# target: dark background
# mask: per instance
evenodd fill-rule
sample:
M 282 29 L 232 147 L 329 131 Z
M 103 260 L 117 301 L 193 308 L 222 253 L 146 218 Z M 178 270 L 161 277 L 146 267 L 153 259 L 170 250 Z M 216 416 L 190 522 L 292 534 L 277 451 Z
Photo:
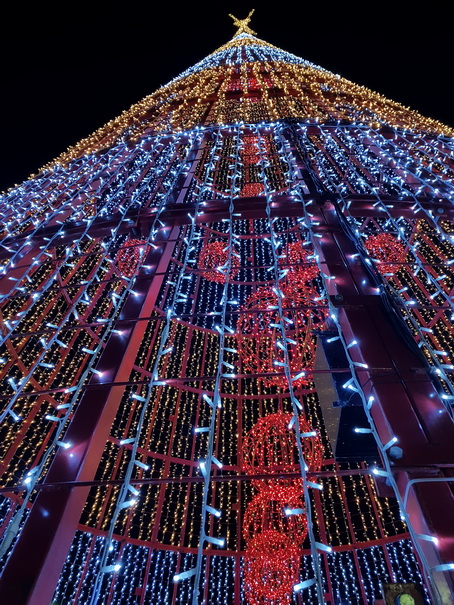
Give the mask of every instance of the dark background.
M 419 12 L 411 2 L 300 2 L 295 5 L 285 0 L 268 9 L 255 3 L 230 2 L 226 4 L 187 3 L 180 5 L 170 1 L 155 6 L 153 2 L 140 3 L 133 0 L 117 5 L 94 1 L 85 2 L 37 5 L 27 10 L 22 2 L 8 14 L 1 14 L 1 122 L 0 191 L 22 181 L 60 153 L 229 40 L 236 32 L 228 13 L 244 18 L 252 7 L 256 8 L 251 24 L 258 37 L 415 109 L 423 114 L 453 125 L 452 102 L 452 49 L 450 20 L 435 1 Z

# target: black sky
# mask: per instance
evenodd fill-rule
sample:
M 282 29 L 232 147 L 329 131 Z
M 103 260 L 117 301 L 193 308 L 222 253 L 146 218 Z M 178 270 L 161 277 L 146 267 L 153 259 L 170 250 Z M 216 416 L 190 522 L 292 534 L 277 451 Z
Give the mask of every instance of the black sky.
M 295 5 L 283 0 L 270 9 L 255 3 L 234 2 L 211 4 L 198 2 L 179 4 L 168 1 L 157 6 L 129 0 L 116 9 L 114 4 L 94 1 L 60 4 L 55 8 L 38 5 L 26 11 L 22 2 L 8 15 L 0 15 L 4 34 L 1 38 L 1 124 L 0 191 L 22 181 L 54 157 L 229 40 L 235 31 L 228 12 L 242 18 L 255 6 L 256 10 L 251 25 L 260 38 L 385 95 L 425 114 L 453 126 L 452 98 L 452 49 L 450 21 L 437 2 L 419 12 L 411 2 L 299 2 Z

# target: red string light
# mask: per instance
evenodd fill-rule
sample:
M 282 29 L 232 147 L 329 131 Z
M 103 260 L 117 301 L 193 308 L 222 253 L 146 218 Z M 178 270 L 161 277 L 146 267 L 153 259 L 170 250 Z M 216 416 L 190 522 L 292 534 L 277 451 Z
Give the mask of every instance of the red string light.
M 128 239 L 118 252 L 115 259 L 115 263 L 122 275 L 129 278 L 133 276 L 145 250 L 146 241 L 135 239 Z
M 248 166 L 251 165 L 257 165 L 260 161 L 260 150 L 258 145 L 259 141 L 258 136 L 254 135 L 245 135 L 243 138 L 243 145 L 240 152 L 241 158 L 244 164 Z
M 309 256 L 313 255 L 313 252 L 304 248 L 300 242 L 290 242 L 286 248 L 286 253 L 284 258 L 278 258 L 279 265 L 283 268 L 288 268 L 293 280 L 295 278 L 303 282 L 309 282 L 315 279 L 320 273 L 317 263 L 308 261 Z
M 282 316 L 286 318 L 285 341 L 279 326 L 280 316 L 276 291 L 268 287 L 260 288 L 246 300 L 237 323 L 237 345 L 243 373 L 256 375 L 267 374 L 259 377 L 266 386 L 276 386 L 288 390 L 288 381 L 283 372 L 283 365 L 286 361 L 285 348 L 287 349 L 290 373 L 294 376 L 305 372 L 292 383 L 294 387 L 306 386 L 310 383 L 315 357 L 316 342 L 312 332 L 315 327 L 322 328 L 328 312 L 323 306 L 323 301 L 319 301 L 318 306 L 313 302 L 317 297 L 317 292 L 297 276 L 292 276 L 292 280 L 281 288 L 284 295 L 282 299 Z
M 401 268 L 399 264 L 404 262 L 406 257 L 406 252 L 403 243 L 394 236 L 388 233 L 381 233 L 374 236 L 370 236 L 365 240 L 364 245 L 371 256 L 379 262 L 375 263 L 376 268 L 381 274 L 394 273 Z
M 264 186 L 260 183 L 246 183 L 242 188 L 240 193 L 240 197 L 254 197 L 262 195 L 264 191 Z
M 242 448 L 242 469 L 247 474 L 264 474 L 270 478 L 253 480 L 253 485 L 260 491 L 247 506 L 243 520 L 243 536 L 247 543 L 244 582 L 246 599 L 249 605 L 269 604 L 276 605 L 290 604 L 293 585 L 298 581 L 299 560 L 308 530 L 303 493 L 303 481 L 301 477 L 290 478 L 285 475 L 299 469 L 300 460 L 294 431 L 289 428 L 293 415 L 280 412 L 261 418 L 246 436 Z M 301 253 L 301 245 L 297 242 L 289 250 L 285 261 L 289 266 L 289 277 L 279 288 L 262 287 L 247 299 L 237 324 L 237 346 L 244 373 L 268 375 L 261 378 L 265 384 L 288 388 L 288 376 L 271 376 L 275 367 L 282 368 L 288 364 L 294 386 L 308 384 L 313 367 L 316 341 L 312 333 L 313 327 L 323 328 L 328 312 L 326 301 L 319 302 L 316 291 L 306 283 L 317 275 L 309 265 L 307 271 L 301 267 L 291 267 L 307 259 L 308 254 Z M 318 471 L 322 466 L 323 449 L 319 438 L 305 418 L 300 418 L 298 428 L 302 438 L 303 457 L 307 470 Z M 284 331 L 280 322 L 286 323 Z
M 290 486 L 284 487 L 280 485 L 268 486 L 257 494 L 249 504 L 245 512 L 243 522 L 243 536 L 248 542 L 258 535 L 268 530 L 272 530 L 287 536 L 292 544 L 302 547 L 307 534 L 307 519 L 304 513 L 288 515 L 283 512 L 287 509 L 304 509 L 302 497 L 302 487 L 301 482 L 299 487 Z
M 294 545 L 286 535 L 272 530 L 267 530 L 257 535 L 250 541 L 246 550 L 244 561 L 244 588 L 245 596 L 249 605 L 287 605 L 291 602 L 292 588 L 298 582 L 301 550 L 298 546 Z
M 254 487 L 261 491 L 271 490 L 277 487 L 297 487 L 302 494 L 302 478 L 287 478 L 278 475 L 293 472 L 299 472 L 299 463 L 297 445 L 294 430 L 288 428 L 293 415 L 280 412 L 262 417 L 246 435 L 242 445 L 242 469 L 248 475 L 270 474 L 270 479 L 253 480 Z M 323 446 L 318 435 L 302 437 L 303 456 L 308 470 L 313 472 L 321 469 L 323 456 Z M 313 432 L 312 427 L 304 418 L 299 417 L 299 427 L 302 434 Z
M 293 586 L 297 583 L 301 553 L 308 530 L 303 494 L 302 478 L 289 478 L 284 475 L 299 469 L 298 453 L 294 431 L 288 428 L 293 414 L 278 412 L 260 418 L 244 439 L 242 447 L 242 470 L 247 474 L 268 474 L 269 478 L 253 481 L 253 486 L 260 491 L 247 506 L 243 520 L 243 536 L 247 543 L 245 557 L 244 578 L 245 596 L 249 605 L 285 605 L 290 603 Z M 303 455 L 307 470 L 315 471 L 320 470 L 322 464 L 323 448 L 318 435 L 312 435 L 312 428 L 304 418 L 299 418 L 299 430 L 302 435 Z
M 226 278 L 226 267 L 229 257 L 229 244 L 225 241 L 216 240 L 207 244 L 202 249 L 199 258 L 198 267 L 202 272 L 202 276 L 207 280 L 225 284 Z M 230 260 L 231 266 L 230 279 L 234 278 L 240 265 L 238 257 L 231 253 Z M 232 253 L 237 251 L 232 246 Z
M 244 184 L 239 195 L 241 197 L 253 197 L 262 195 L 264 191 L 264 185 L 260 182 L 253 182 L 258 180 L 254 166 L 260 163 L 260 157 L 259 138 L 254 135 L 245 135 L 243 138 L 243 145 L 241 149 L 240 154 L 244 167 Z

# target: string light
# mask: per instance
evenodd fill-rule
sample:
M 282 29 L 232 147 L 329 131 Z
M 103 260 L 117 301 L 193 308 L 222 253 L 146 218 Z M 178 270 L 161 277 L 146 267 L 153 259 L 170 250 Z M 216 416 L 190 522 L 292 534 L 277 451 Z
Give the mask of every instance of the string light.
M 269 475 L 269 479 L 253 480 L 253 484 L 256 489 L 266 491 L 276 486 L 302 488 L 301 478 L 289 479 L 278 475 L 293 472 L 298 472 L 299 465 L 294 431 L 288 429 L 288 427 L 293 415 L 280 412 L 273 414 L 269 414 L 259 419 L 252 429 L 248 432 L 243 441 L 242 450 L 242 467 L 245 473 L 253 475 Z M 320 470 L 322 465 L 323 451 L 323 446 L 316 432 L 311 432 L 310 436 L 303 438 L 303 456 L 308 469 L 313 472 Z M 302 416 L 299 420 L 299 430 L 310 432 L 311 426 Z
M 207 244 L 203 247 L 198 260 L 198 267 L 202 272 L 203 277 L 208 280 L 223 284 L 226 280 L 226 268 L 229 258 L 229 248 L 228 243 L 220 241 L 215 241 Z M 235 254 L 235 249 L 232 250 L 230 265 L 230 279 L 234 279 L 240 263 L 238 258 Z
M 339 464 L 324 462 L 335 474 L 329 479 L 306 481 L 284 476 L 299 469 L 293 405 L 299 402 L 298 434 L 307 471 L 321 471 L 323 457 L 333 460 L 313 380 L 317 336 L 338 313 L 329 318 L 327 283 L 335 294 L 336 278 L 321 269 L 324 234 L 308 210 L 302 220 L 271 216 L 247 219 L 234 206 L 239 198 L 262 198 L 270 210 L 282 195 L 289 207 L 299 200 L 307 210 L 312 202 L 299 168 L 304 164 L 307 182 L 321 183 L 335 198 L 362 253 L 369 252 L 370 269 L 382 276 L 382 289 L 392 293 L 414 338 L 438 374 L 448 410 L 454 397 L 451 304 L 453 233 L 452 224 L 426 207 L 452 201 L 451 129 L 255 38 L 244 29 L 232 41 L 83 141 L 2 198 L 3 231 L 1 312 L 4 323 L 0 364 L 7 403 L 1 451 L 9 466 L 4 476 L 7 485 L 22 482 L 16 500 L 4 498 L 0 503 L 5 524 L 4 554 L 8 552 L 28 513 L 29 498 L 58 448 L 68 457 L 79 448 L 64 435 L 92 373 L 98 383 L 107 376 L 96 366 L 110 335 L 120 342 L 132 326 L 117 325 L 129 296 L 142 297 L 135 278 L 154 269 L 145 259 L 151 249 L 158 257 L 163 248 L 158 240 L 171 223 L 163 214 L 178 183 L 191 174 L 184 201 L 190 208 L 150 316 L 143 317 L 146 327 L 131 368 L 98 472 L 101 483 L 118 476 L 123 484 L 92 489 L 81 520 L 87 531 L 77 533 L 55 593 L 55 600 L 88 602 L 107 581 L 119 603 L 137 589 L 134 578 L 142 578 L 150 602 L 171 602 L 174 579 L 180 602 L 191 602 L 196 565 L 209 558 L 207 592 L 220 602 L 233 602 L 235 559 L 219 549 L 241 550 L 235 482 L 217 483 L 203 509 L 198 488 L 169 480 L 185 478 L 202 459 L 204 485 L 210 485 L 213 471 L 238 469 L 237 446 L 242 442 L 242 471 L 269 477 L 242 483 L 245 540 L 244 591 L 248 603 L 289 602 L 293 588 L 316 603 L 314 564 L 303 545 L 308 529 L 303 489 L 314 489 L 316 522 L 328 536 L 315 543 L 329 572 L 334 600 L 371 600 L 393 573 L 399 580 L 422 581 L 409 540 L 383 544 L 406 531 L 391 500 L 377 497 L 370 479 L 356 474 L 356 464 L 343 466 L 353 475 L 337 475 Z M 229 220 L 206 223 L 211 200 L 229 207 Z M 193 554 L 200 545 L 201 516 L 214 525 L 197 563 Z M 151 550 L 149 543 L 179 548 L 182 542 L 194 551 L 188 554 Z M 144 475 L 170 481 L 161 487 L 135 485 Z M 146 208 L 154 222 L 136 229 L 136 213 Z M 114 532 L 123 542 L 92 536 L 90 530 Z M 114 228 L 100 237 L 95 227 L 108 217 Z M 355 194 L 367 200 L 367 217 L 360 217 Z M 396 209 L 408 199 L 406 211 L 411 218 L 400 219 Z M 352 552 L 359 542 L 381 544 Z M 419 537 L 436 546 L 437 535 Z M 245 435 L 237 436 L 240 417 Z M 353 356 L 355 340 L 345 346 Z M 251 500 L 250 484 L 259 491 Z M 352 380 L 345 389 L 358 391 Z M 340 336 L 325 340 L 333 346 Z M 390 450 L 395 438 L 382 446 Z M 287 139 L 291 124 L 292 149 Z M 212 452 L 206 442 L 213 435 Z
M 125 277 L 131 277 L 135 274 L 136 270 L 145 251 L 146 241 L 134 239 L 128 239 L 116 255 L 115 262 L 121 274 Z
M 250 605 L 264 605 L 268 603 L 275 603 L 281 605 L 291 602 L 292 589 L 298 578 L 299 568 L 300 551 L 285 534 L 271 530 L 265 530 L 254 537 L 250 542 L 246 551 L 244 566 L 244 574 L 245 594 L 247 601 Z
M 383 274 L 392 274 L 399 269 L 401 265 L 405 260 L 406 255 L 404 245 L 395 237 L 388 233 L 382 233 L 374 236 L 370 236 L 365 240 L 364 245 L 375 261 L 377 261 L 377 270 Z
M 292 279 L 280 289 L 283 296 L 283 316 L 291 327 L 286 330 L 285 340 L 278 322 L 280 316 L 277 308 L 278 294 L 276 290 L 268 287 L 261 287 L 245 301 L 237 325 L 237 346 L 243 370 L 246 374 L 257 374 L 266 386 L 276 386 L 286 389 L 288 384 L 286 377 L 281 375 L 286 349 L 290 359 L 290 370 L 295 374 L 294 386 L 298 387 L 309 384 L 314 363 L 316 343 L 311 331 L 316 328 L 323 329 L 327 313 L 322 301 L 314 303 L 317 293 L 301 279 L 301 275 L 292 275 Z M 300 372 L 304 367 L 304 373 Z

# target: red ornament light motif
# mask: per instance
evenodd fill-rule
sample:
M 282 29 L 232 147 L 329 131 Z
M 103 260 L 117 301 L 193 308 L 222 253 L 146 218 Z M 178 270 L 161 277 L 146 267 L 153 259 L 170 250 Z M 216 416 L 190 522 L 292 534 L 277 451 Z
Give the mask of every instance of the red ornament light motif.
M 245 135 L 243 138 L 243 145 L 240 152 L 241 157 L 244 167 L 244 183 L 239 195 L 241 197 L 253 197 L 263 195 L 264 190 L 264 186 L 259 180 L 257 170 L 253 168 L 260 163 L 260 155 L 259 140 L 257 136 L 253 135 Z
M 300 496 L 303 488 L 301 478 L 286 478 L 278 475 L 293 472 L 299 472 L 298 452 L 294 430 L 288 428 L 293 415 L 280 412 L 262 417 L 247 434 L 243 440 L 242 451 L 242 468 L 245 474 L 251 475 L 268 474 L 270 478 L 253 480 L 254 487 L 261 491 L 265 491 L 288 487 L 298 488 Z M 318 435 L 302 437 L 303 456 L 308 470 L 312 472 L 321 470 L 323 455 L 323 447 Z M 302 416 L 299 420 L 300 433 L 312 433 L 312 427 Z
M 301 481 L 299 486 L 283 487 L 279 485 L 272 487 L 267 487 L 258 493 L 248 505 L 244 515 L 243 524 L 243 537 L 248 542 L 258 535 L 270 530 L 283 534 L 289 538 L 292 544 L 302 547 L 307 534 L 307 520 L 305 514 L 285 515 L 285 509 L 304 509 L 302 486 Z
M 240 152 L 243 163 L 247 166 L 252 165 L 257 165 L 260 161 L 260 157 L 259 140 L 258 136 L 252 135 L 245 135 L 243 138 L 243 145 Z
M 122 275 L 129 278 L 133 276 L 145 251 L 145 247 L 147 243 L 145 240 L 128 239 L 118 252 L 115 259 L 115 263 Z
M 248 545 L 244 561 L 244 586 L 245 596 L 249 605 L 285 605 L 290 604 L 293 586 L 298 582 L 301 551 L 299 547 L 294 545 L 286 535 L 272 530 L 266 530 L 253 538 Z
M 282 337 L 279 322 L 278 297 L 274 289 L 267 287 L 261 287 L 247 299 L 238 320 L 236 333 L 238 350 L 243 373 L 256 375 L 267 374 L 259 377 L 266 386 L 276 386 L 288 390 L 288 382 L 281 365 L 286 361 L 284 346 L 288 350 L 289 366 L 292 376 L 305 372 L 292 383 L 294 387 L 306 386 L 310 383 L 315 357 L 316 342 L 312 332 L 315 327 L 322 328 L 328 312 L 323 306 L 323 301 L 314 302 L 317 295 L 315 290 L 297 278 L 280 288 L 284 296 L 282 300 L 282 314 L 286 322 L 286 342 Z
M 198 268 L 202 271 L 202 275 L 205 279 L 219 283 L 225 283 L 226 279 L 226 267 L 229 256 L 229 242 L 217 240 L 209 243 L 204 246 L 200 254 L 198 264 Z M 240 265 L 239 258 L 231 253 L 230 262 L 231 264 L 230 279 L 233 279 L 237 272 Z M 232 253 L 236 251 L 232 246 Z
M 254 197 L 259 196 L 263 194 L 264 188 L 262 184 L 260 183 L 246 183 L 242 188 L 240 193 L 240 197 Z
M 394 273 L 401 268 L 399 264 L 405 262 L 406 252 L 403 243 L 390 233 L 381 233 L 374 236 L 370 236 L 365 240 L 364 245 L 371 256 L 379 262 L 374 263 L 380 274 Z
M 283 269 L 288 268 L 291 279 L 297 278 L 299 280 L 305 283 L 314 280 L 320 273 L 319 269 L 316 263 L 308 260 L 308 257 L 313 255 L 313 251 L 304 248 L 300 241 L 288 243 L 282 259 L 282 257 L 278 259 L 279 264 Z
M 299 469 L 300 460 L 294 432 L 288 428 L 293 415 L 280 412 L 261 418 L 245 437 L 242 450 L 242 469 L 246 474 L 268 474 L 268 478 L 252 480 L 259 492 L 246 508 L 243 521 L 243 535 L 247 543 L 244 580 L 246 599 L 250 605 L 285 605 L 290 603 L 292 589 L 298 578 L 299 560 L 308 529 L 305 512 L 303 479 L 299 477 L 291 478 L 284 476 Z M 316 341 L 312 334 L 312 327 L 323 328 L 328 312 L 326 301 L 320 302 L 316 291 L 307 284 L 308 274 L 303 271 L 289 271 L 288 281 L 280 286 L 281 292 L 274 288 L 262 287 L 247 299 L 237 324 L 237 346 L 244 373 L 255 374 L 266 384 L 289 388 L 287 376 L 272 376 L 274 368 L 289 367 L 293 385 L 297 387 L 308 384 L 313 367 Z M 303 457 L 307 470 L 315 471 L 321 469 L 323 452 L 321 442 L 305 418 L 299 421 L 299 432 L 308 436 L 302 437 Z M 298 260 L 299 249 L 294 245 L 290 253 Z M 281 321 L 287 323 L 283 331 Z
M 261 418 L 245 437 L 242 449 L 242 470 L 247 474 L 269 474 L 269 478 L 252 481 L 259 492 L 248 505 L 243 518 L 243 536 L 247 543 L 244 562 L 244 587 L 246 599 L 249 605 L 288 605 L 291 600 L 293 586 L 298 582 L 300 557 L 308 530 L 304 504 L 302 479 L 282 476 L 299 468 L 295 434 L 288 428 L 293 414 L 278 412 Z M 315 471 L 321 469 L 323 452 L 318 435 L 302 437 L 305 462 L 309 470 Z M 299 418 L 299 429 L 301 433 L 312 433 L 311 426 L 304 418 Z M 286 514 L 288 509 L 292 509 L 292 514 Z

